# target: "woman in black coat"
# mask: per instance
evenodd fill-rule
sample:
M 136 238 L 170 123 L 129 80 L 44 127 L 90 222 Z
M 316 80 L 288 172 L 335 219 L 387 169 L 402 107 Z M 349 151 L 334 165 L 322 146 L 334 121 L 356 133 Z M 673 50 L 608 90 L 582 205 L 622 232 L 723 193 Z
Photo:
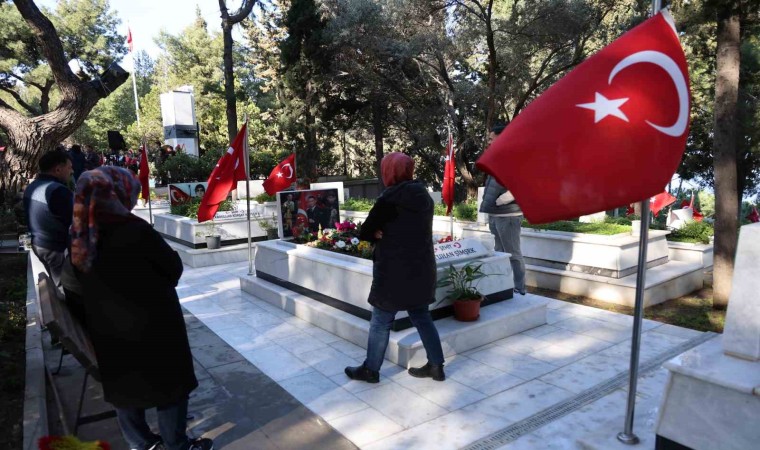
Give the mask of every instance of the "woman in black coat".
M 150 449 L 162 440 L 165 447 L 171 450 L 202 449 L 207 450 L 214 447 L 207 438 L 190 442 L 186 434 L 188 394 L 198 386 L 194 372 L 192 358 L 183 316 L 175 288 L 183 270 L 182 262 L 177 254 L 150 225 L 130 212 L 135 204 L 140 185 L 134 174 L 123 168 L 107 166 L 83 173 L 78 182 L 74 208 L 71 260 L 82 288 L 85 322 L 93 344 L 101 375 L 105 399 L 114 405 L 119 423 L 126 440 L 132 449 Z M 145 421 L 145 409 L 157 407 L 160 436 L 152 433 Z
M 436 270 L 432 239 L 433 202 L 422 181 L 413 181 L 414 162 L 409 156 L 395 152 L 384 157 L 381 163 L 382 176 L 386 189 L 379 197 L 361 228 L 361 239 L 375 243 L 373 271 L 373 281 L 368 301 L 373 307 L 367 349 L 367 358 L 361 366 L 345 368 L 345 373 L 352 379 L 375 383 L 379 382 L 379 372 L 389 340 L 391 326 L 398 311 L 407 311 L 412 322 L 417 329 L 428 357 L 428 363 L 420 368 L 410 368 L 408 372 L 415 377 L 430 377 L 437 381 L 443 381 L 445 377 L 443 369 L 444 359 L 440 339 L 428 308 L 435 300 Z

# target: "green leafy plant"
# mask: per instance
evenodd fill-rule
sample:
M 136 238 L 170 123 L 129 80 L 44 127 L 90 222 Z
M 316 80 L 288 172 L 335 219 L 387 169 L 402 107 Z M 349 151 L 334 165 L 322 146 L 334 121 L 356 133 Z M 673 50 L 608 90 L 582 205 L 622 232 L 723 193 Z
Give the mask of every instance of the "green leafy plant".
M 360 198 L 346 198 L 341 206 L 343 210 L 348 211 L 360 211 L 367 212 L 371 210 L 374 205 L 376 199 Z
M 197 218 L 198 211 L 201 201 L 199 197 L 195 197 L 186 202 L 176 205 L 170 205 L 170 213 L 176 215 L 188 217 L 193 219 Z M 229 199 L 228 199 L 220 203 L 218 211 L 231 211 L 236 209 L 236 203 Z
M 277 229 L 278 227 L 277 219 L 275 214 L 273 212 L 271 219 L 260 219 L 258 222 L 259 227 L 264 231 L 267 232 L 270 230 Z
M 437 288 L 449 288 L 447 295 L 441 300 L 481 301 L 483 296 L 478 290 L 476 281 L 490 275 L 482 272 L 482 264 L 477 264 L 469 263 L 457 269 L 452 263 L 446 271 L 444 276 L 439 279 L 437 283 Z
M 252 197 L 254 198 L 252 199 L 258 202 L 258 203 L 262 203 L 271 202 L 276 200 L 276 195 L 270 195 L 265 192 Z
M 546 224 L 534 225 L 527 222 L 523 221 L 522 227 L 550 231 L 557 231 L 594 234 L 603 235 L 612 235 L 631 232 L 631 224 L 625 225 L 618 223 L 599 222 L 591 223 L 583 223 L 575 221 L 560 221 Z
M 194 234 L 199 237 L 212 236 L 220 236 L 222 232 L 221 227 L 217 226 L 213 219 L 198 225 L 202 229 Z
M 683 228 L 675 230 L 668 235 L 666 239 L 670 241 L 679 242 L 701 243 L 708 244 L 710 240 L 710 236 L 713 236 L 714 230 L 712 225 L 703 221 L 701 222 L 693 221 L 685 224 Z

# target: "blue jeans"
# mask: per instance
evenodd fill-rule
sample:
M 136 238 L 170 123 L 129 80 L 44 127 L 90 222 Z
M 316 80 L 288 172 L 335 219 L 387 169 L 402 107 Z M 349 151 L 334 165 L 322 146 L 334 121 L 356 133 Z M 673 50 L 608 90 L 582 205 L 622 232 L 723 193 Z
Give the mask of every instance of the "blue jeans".
M 187 420 L 188 400 L 186 399 L 167 406 L 157 407 L 157 413 L 160 435 L 167 450 L 187 450 L 191 444 L 186 434 Z M 135 408 L 120 408 L 116 407 L 117 419 L 124 436 L 131 449 L 142 450 L 147 448 L 158 440 L 158 436 L 152 433 L 145 419 L 145 409 Z
M 380 370 L 389 341 L 391 327 L 397 311 L 386 311 L 373 307 L 367 349 L 367 357 L 364 364 L 369 369 L 376 372 Z M 443 365 L 444 357 L 439 336 L 427 306 L 407 311 L 412 322 L 419 334 L 427 354 L 428 362 L 434 365 Z
M 518 216 L 508 216 L 504 217 L 492 216 L 489 217 L 489 228 L 495 239 L 495 251 L 509 253 L 511 266 L 513 271 L 514 287 L 514 291 L 524 294 L 526 290 L 525 285 L 525 276 L 526 270 L 520 244 L 521 226 L 523 215 Z

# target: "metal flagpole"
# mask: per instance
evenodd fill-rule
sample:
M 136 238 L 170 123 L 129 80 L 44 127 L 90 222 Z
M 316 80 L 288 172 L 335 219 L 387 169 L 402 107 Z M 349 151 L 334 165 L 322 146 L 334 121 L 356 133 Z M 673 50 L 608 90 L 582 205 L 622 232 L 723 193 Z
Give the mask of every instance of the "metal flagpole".
M 153 226 L 152 211 L 152 205 L 150 191 L 150 185 L 148 191 L 148 193 L 149 218 L 151 226 Z M 143 135 L 143 146 L 144 152 L 143 154 L 147 160 L 148 154 L 147 145 L 145 137 L 145 135 Z M 149 180 L 148 183 L 149 185 Z
M 130 50 L 130 54 L 132 58 L 133 66 L 132 78 L 134 97 L 136 112 L 136 116 L 138 127 L 140 126 L 140 120 L 138 98 L 136 84 L 136 78 L 137 70 L 136 63 L 133 50 Z M 132 48 L 133 46 L 134 39 L 132 36 Z M 129 21 L 128 23 L 128 28 L 130 31 L 131 36 L 131 30 L 129 27 Z
M 295 184 L 294 190 L 298 190 L 298 186 L 297 181 L 298 177 L 297 176 L 297 156 L 296 147 L 294 143 L 293 150 L 294 158 L 293 158 L 294 186 Z
M 451 165 L 455 164 L 454 157 L 454 145 L 450 129 L 450 125 L 447 125 L 448 131 L 448 135 L 447 148 L 449 143 L 451 146 L 449 150 L 449 156 Z M 454 193 L 453 191 L 455 186 L 455 182 L 452 182 L 452 207 L 450 221 L 450 236 L 453 242 L 454 238 L 454 214 L 453 207 Z M 445 178 L 445 172 L 444 174 L 444 180 Z
M 649 199 L 641 201 L 641 222 L 636 283 L 634 319 L 632 334 L 628 394 L 624 430 L 617 435 L 617 439 L 621 442 L 628 445 L 634 445 L 640 442 L 639 438 L 634 434 L 633 429 L 639 362 L 644 301 L 644 292 L 646 276 L 647 260 L 648 235 L 650 216 L 650 210 Z M 652 15 L 657 14 L 661 8 L 661 0 L 652 0 Z
M 248 239 L 248 255 L 249 267 L 248 276 L 253 275 L 252 241 L 252 239 L 250 205 L 250 171 L 249 167 L 250 163 L 250 159 L 248 143 L 248 117 L 246 112 L 244 120 L 245 120 L 245 128 L 246 128 L 244 140 L 245 158 L 244 162 L 246 175 L 246 196 Z

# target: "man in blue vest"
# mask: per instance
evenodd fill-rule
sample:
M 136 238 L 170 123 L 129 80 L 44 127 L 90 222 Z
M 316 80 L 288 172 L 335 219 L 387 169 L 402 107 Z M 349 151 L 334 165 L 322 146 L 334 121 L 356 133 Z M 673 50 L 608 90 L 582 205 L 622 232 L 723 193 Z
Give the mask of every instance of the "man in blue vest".
M 525 284 L 525 265 L 520 245 L 521 225 L 523 218 L 522 210 L 509 190 L 500 184 L 492 177 L 487 176 L 480 212 L 489 214 L 489 228 L 494 237 L 496 251 L 509 253 L 511 266 L 513 271 L 514 285 L 514 291 L 524 295 L 526 291 Z M 487 146 L 505 129 L 505 124 L 496 124 L 489 134 Z
M 39 172 L 36 178 L 26 189 L 24 193 L 24 206 L 26 213 L 27 224 L 32 237 L 32 249 L 42 263 L 55 284 L 60 287 L 61 272 L 70 241 L 69 230 L 72 220 L 74 194 L 67 186 L 73 172 L 71 158 L 65 151 L 55 150 L 43 155 L 39 162 Z

